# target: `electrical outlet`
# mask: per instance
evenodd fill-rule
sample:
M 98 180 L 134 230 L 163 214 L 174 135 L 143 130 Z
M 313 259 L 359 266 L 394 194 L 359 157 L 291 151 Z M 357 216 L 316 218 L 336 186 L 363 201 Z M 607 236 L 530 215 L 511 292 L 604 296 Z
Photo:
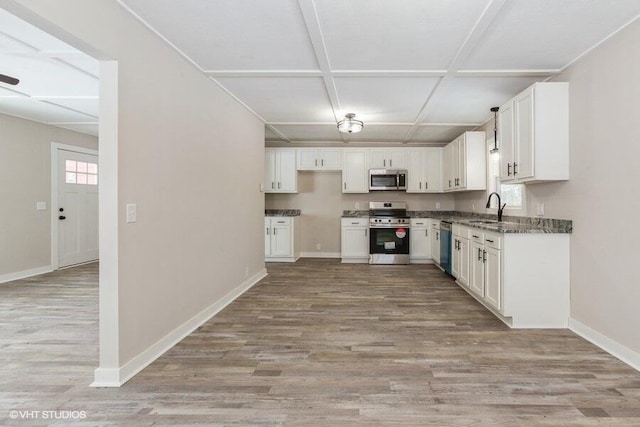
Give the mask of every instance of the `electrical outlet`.
M 361 203 L 357 202 L 355 204 L 355 209 L 358 210 L 360 209 L 360 204 Z
M 472 211 L 475 211 L 475 204 L 472 204 Z
M 245 277 L 248 277 L 249 273 L 249 268 L 247 265 L 245 268 Z
M 316 245 L 316 250 L 320 250 L 321 249 L 321 245 L 322 244 L 318 243 Z
M 435 208 L 438 209 L 440 209 L 440 202 L 436 202 L 435 204 Z
M 537 203 L 536 206 L 536 212 L 538 216 L 544 216 L 545 214 L 544 203 Z
M 36 203 L 36 210 L 45 210 L 47 209 L 47 205 L 46 202 L 42 201 Z
M 129 223 L 135 223 L 137 220 L 137 205 L 135 204 L 127 204 L 126 207 L 126 222 Z

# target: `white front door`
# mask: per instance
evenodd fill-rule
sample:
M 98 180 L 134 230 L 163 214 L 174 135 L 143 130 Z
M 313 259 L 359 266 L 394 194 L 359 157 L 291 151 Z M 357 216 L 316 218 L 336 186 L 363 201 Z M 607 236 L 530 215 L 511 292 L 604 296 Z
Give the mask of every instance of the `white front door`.
M 62 267 L 97 260 L 99 256 L 98 251 L 98 156 L 58 149 L 58 209 L 55 213 L 58 219 L 58 266 Z

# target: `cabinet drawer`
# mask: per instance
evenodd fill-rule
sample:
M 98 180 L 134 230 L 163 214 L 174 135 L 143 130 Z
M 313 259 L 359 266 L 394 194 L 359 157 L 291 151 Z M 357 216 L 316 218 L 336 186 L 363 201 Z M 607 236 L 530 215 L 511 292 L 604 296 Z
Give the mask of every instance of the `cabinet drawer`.
M 430 223 L 430 219 L 426 218 L 410 218 L 410 223 L 411 227 L 428 227 Z
M 440 221 L 432 221 L 431 226 L 432 229 L 439 230 L 440 228 Z
M 342 218 L 341 221 L 342 226 L 368 226 L 369 224 L 369 219 L 368 217 L 366 218 Z
M 486 246 L 492 247 L 496 249 L 502 249 L 502 236 L 496 234 L 490 233 L 485 233 L 484 236 L 484 242 Z
M 468 227 L 461 225 L 457 224 L 453 224 L 452 227 L 452 234 L 463 238 L 469 239 L 470 237 L 470 230 Z
M 484 244 L 484 233 L 482 230 L 475 228 L 471 228 L 469 231 L 469 239 L 476 242 L 483 244 Z

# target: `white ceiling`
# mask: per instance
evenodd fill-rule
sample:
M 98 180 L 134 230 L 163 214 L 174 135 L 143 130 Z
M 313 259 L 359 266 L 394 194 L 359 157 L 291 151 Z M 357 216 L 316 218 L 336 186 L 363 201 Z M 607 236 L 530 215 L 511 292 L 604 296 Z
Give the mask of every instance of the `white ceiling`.
M 206 0 L 118 0 L 121 4 L 166 40 L 205 73 L 228 90 L 266 123 L 266 141 L 303 142 L 338 142 L 443 143 L 491 118 L 490 108 L 499 105 L 535 81 L 542 81 L 557 73 L 640 15 L 640 0 Z M 0 72 L 22 79 L 18 87 L 0 83 L 0 111 L 97 135 L 98 109 L 98 65 L 94 60 L 0 9 Z M 348 135 L 337 133 L 336 122 L 351 111 L 366 124 L 361 134 Z
M 99 96 L 98 62 L 92 58 L 1 9 L 0 10 L 0 73 L 20 79 L 20 83 L 14 86 L 0 82 L 0 112 L 93 135 L 98 135 L 98 112 Z

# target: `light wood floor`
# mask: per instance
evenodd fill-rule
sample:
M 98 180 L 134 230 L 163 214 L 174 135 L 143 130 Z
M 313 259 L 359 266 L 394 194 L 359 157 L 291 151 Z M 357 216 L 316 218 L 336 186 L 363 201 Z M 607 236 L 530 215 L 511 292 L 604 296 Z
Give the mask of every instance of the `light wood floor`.
M 60 421 L 64 425 L 306 425 L 559 426 L 640 426 L 640 374 L 567 330 L 509 330 L 435 267 L 343 265 L 333 260 L 302 260 L 295 264 L 268 264 L 270 275 L 120 389 L 89 389 L 97 359 L 97 265 L 90 265 L 0 285 L 0 425 L 40 425 L 52 423 L 47 420 L 10 420 L 9 410 L 86 410 L 83 422 Z

